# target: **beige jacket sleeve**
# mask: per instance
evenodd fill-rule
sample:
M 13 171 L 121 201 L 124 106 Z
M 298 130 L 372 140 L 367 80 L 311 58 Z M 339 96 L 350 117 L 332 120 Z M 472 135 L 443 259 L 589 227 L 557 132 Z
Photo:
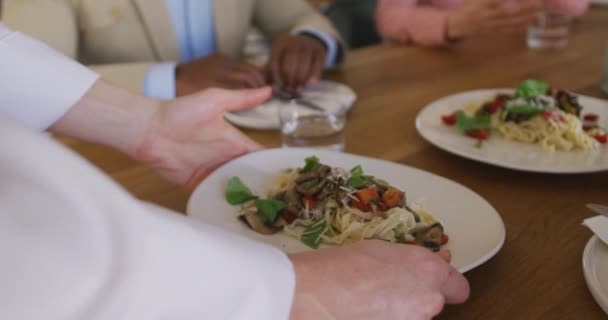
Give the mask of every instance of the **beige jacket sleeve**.
M 253 22 L 255 26 L 272 39 L 280 34 L 304 28 L 313 28 L 329 35 L 338 40 L 342 51 L 342 58 L 346 53 L 348 47 L 330 21 L 316 10 L 308 3 L 304 0 L 257 0 L 255 4 L 253 16 Z
M 5 0 L 2 15 L 3 22 L 13 29 L 37 38 L 53 48 L 74 59 L 79 60 L 79 31 L 77 9 L 75 4 L 68 0 Z M 147 70 L 154 62 L 144 62 L 140 63 L 133 63 L 98 65 L 89 66 L 103 78 L 120 86 L 136 92 L 141 92 L 141 85 L 145 78 Z

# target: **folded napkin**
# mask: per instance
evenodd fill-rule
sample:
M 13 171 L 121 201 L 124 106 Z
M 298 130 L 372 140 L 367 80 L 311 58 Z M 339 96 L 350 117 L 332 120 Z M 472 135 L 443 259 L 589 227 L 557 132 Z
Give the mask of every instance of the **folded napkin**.
M 350 87 L 339 83 L 328 81 L 319 81 L 321 82 L 307 88 L 302 96 L 302 98 L 330 111 L 334 111 L 342 109 L 347 110 L 351 108 L 356 99 L 356 95 Z M 225 118 L 232 123 L 240 127 L 255 129 L 279 129 L 279 122 L 278 109 L 291 102 L 272 99 L 271 100 L 253 109 L 236 112 L 226 113 Z M 304 111 L 307 107 L 302 107 Z
M 591 229 L 594 233 L 599 238 L 608 246 L 608 217 L 602 216 L 597 216 L 595 217 L 589 218 L 583 221 L 583 225 L 584 225 Z

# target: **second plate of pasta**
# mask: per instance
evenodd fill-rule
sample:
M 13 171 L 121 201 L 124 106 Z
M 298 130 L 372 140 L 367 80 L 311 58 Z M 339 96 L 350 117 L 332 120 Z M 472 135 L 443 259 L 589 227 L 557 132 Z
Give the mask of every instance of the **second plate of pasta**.
M 476 136 L 484 130 L 467 131 L 464 135 L 457 129 L 445 124 L 451 121 L 467 125 L 474 129 L 480 124 L 478 119 L 473 119 L 476 112 L 479 116 L 481 106 L 485 103 L 485 108 L 492 111 L 493 105 L 505 105 L 500 99 L 513 99 L 518 93 L 511 89 L 487 89 L 464 92 L 446 97 L 427 105 L 419 114 L 416 121 L 416 127 L 421 136 L 434 145 L 444 150 L 466 158 L 494 165 L 522 171 L 563 174 L 588 173 L 608 170 L 608 145 L 599 143 L 592 137 L 579 127 L 584 125 L 583 115 L 593 115 L 597 122 L 598 127 L 608 128 L 608 101 L 585 96 L 577 95 L 578 102 L 583 108 L 580 121 L 575 117 L 556 110 L 543 111 L 534 119 L 496 125 L 499 115 L 488 115 L 493 127 L 488 135 Z M 535 143 L 526 140 L 522 135 L 537 134 L 544 137 Z M 552 131 L 550 135 L 544 133 L 552 122 L 560 124 L 555 127 L 562 131 L 557 134 Z M 544 104 L 545 100 L 538 100 L 539 105 Z M 572 98 L 566 95 L 564 99 Z M 453 118 L 449 119 L 450 114 Z

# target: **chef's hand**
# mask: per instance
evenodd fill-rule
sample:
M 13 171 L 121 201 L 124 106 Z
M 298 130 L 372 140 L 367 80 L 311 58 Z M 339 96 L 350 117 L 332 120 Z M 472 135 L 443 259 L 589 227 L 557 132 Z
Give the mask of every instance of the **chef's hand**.
M 176 76 L 175 87 L 177 96 L 182 96 L 195 93 L 211 87 L 229 89 L 236 89 L 259 88 L 266 85 L 266 80 L 263 71 L 259 68 L 246 62 L 219 53 L 187 63 L 178 65 L 176 72 Z
M 341 319 L 395 319 L 428 320 L 440 313 L 445 304 L 460 304 L 468 299 L 470 289 L 467 280 L 448 263 L 450 256 L 449 252 L 433 253 L 427 249 L 412 245 L 393 244 L 377 240 L 368 240 L 347 246 L 295 254 L 290 256 L 296 272 L 296 291 L 291 313 L 291 319 L 314 319 L 318 320 Z
M 296 95 L 300 95 L 306 86 L 316 83 L 320 80 L 327 58 L 327 49 L 321 41 L 311 36 L 305 35 L 285 35 L 277 38 L 273 45 L 270 59 L 267 68 L 269 82 L 278 89 L 285 89 Z
M 134 157 L 147 164 L 171 181 L 191 189 L 195 188 L 204 178 L 220 165 L 238 156 L 260 149 L 260 145 L 253 141 L 224 120 L 223 116 L 224 112 L 241 110 L 254 107 L 266 101 L 270 97 L 271 89 L 267 88 L 235 91 L 231 91 L 220 89 L 209 89 L 196 94 L 165 102 L 149 118 L 145 136 Z

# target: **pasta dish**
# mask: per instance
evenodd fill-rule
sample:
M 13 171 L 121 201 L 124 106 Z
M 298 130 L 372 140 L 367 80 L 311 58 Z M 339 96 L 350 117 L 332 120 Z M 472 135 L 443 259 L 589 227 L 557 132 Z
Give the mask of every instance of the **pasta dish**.
M 317 248 L 321 243 L 339 245 L 364 239 L 378 239 L 398 243 L 416 244 L 437 251 L 449 241 L 441 223 L 421 205 L 407 202 L 405 193 L 381 179 L 365 174 L 360 165 L 348 170 L 323 164 L 315 157 L 308 157 L 304 167 L 297 169 L 287 169 L 278 178 L 265 200 L 253 195 L 237 176 L 229 180 L 226 190 L 226 199 L 231 204 L 240 206 L 239 218 L 252 229 L 263 234 L 273 234 L 281 231 L 300 240 L 311 248 Z
M 528 80 L 520 84 L 513 95 L 499 94 L 491 101 L 466 105 L 464 109 L 442 117 L 443 122 L 448 125 L 455 125 L 467 135 L 480 141 L 486 140 L 493 131 L 508 140 L 540 145 L 546 151 L 594 150 L 607 141 L 607 131 L 598 125 L 598 116 L 594 114 L 586 114 L 580 119 L 583 107 L 579 104 L 576 96 L 568 92 L 561 90 L 554 93 L 547 84 L 538 81 Z

